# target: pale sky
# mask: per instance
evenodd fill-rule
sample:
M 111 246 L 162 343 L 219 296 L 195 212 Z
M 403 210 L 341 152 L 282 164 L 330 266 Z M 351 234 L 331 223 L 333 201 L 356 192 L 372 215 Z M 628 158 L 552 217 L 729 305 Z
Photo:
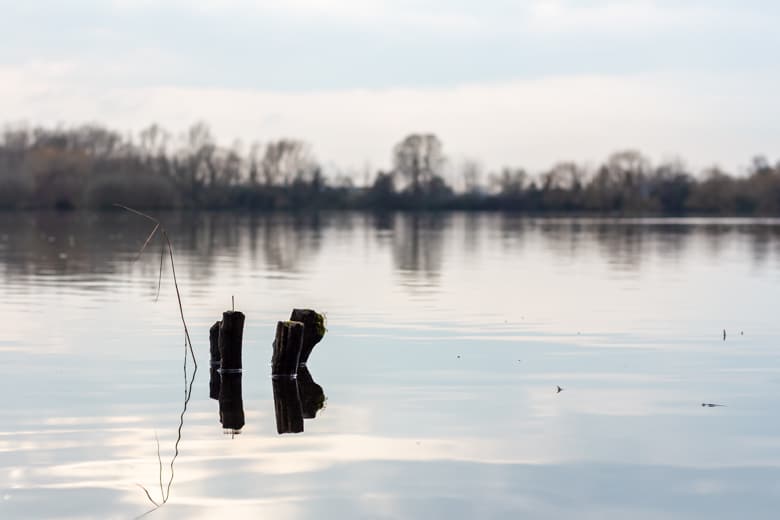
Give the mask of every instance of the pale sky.
M 356 171 L 389 167 L 391 147 L 411 131 L 437 133 L 453 165 L 471 157 L 490 170 L 509 164 L 537 172 L 562 158 L 593 165 L 614 150 L 636 147 L 657 161 L 681 156 L 695 170 L 715 163 L 737 173 L 758 153 L 777 161 L 780 130 L 780 70 L 775 66 L 780 45 L 780 3 L 774 1 L 570 0 L 282 0 L 270 1 L 236 0 L 89 0 L 24 2 L 0 0 L 0 123 L 59 124 L 102 123 L 122 131 L 136 131 L 154 121 L 177 133 L 198 119 L 207 121 L 223 144 L 294 136 L 308 141 L 320 162 Z

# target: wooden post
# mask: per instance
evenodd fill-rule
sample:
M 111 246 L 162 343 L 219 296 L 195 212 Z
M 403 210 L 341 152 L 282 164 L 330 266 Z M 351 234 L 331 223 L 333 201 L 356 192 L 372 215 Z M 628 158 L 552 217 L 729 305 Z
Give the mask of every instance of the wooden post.
M 218 342 L 221 361 L 221 371 L 233 371 L 242 369 L 242 340 L 245 315 L 239 311 L 224 311 L 223 317 L 219 331 Z
M 302 414 L 304 419 L 311 419 L 315 418 L 318 411 L 323 408 L 326 401 L 326 398 L 322 387 L 314 381 L 306 365 L 299 365 L 298 369 L 297 380 L 299 397 L 301 404 Z
M 292 378 L 276 378 L 272 380 L 276 423 L 278 434 L 293 433 L 300 433 L 304 431 L 304 422 L 302 412 L 301 404 L 298 392 L 297 380 Z
M 221 381 L 219 393 L 219 405 L 220 421 L 224 429 L 234 434 L 239 433 L 245 423 L 242 394 L 242 373 L 231 372 L 221 374 Z
M 218 365 L 210 365 L 209 384 L 209 396 L 211 399 L 218 400 L 219 396 L 219 391 L 221 383 L 221 376 Z
M 221 363 L 218 342 L 219 336 L 220 322 L 218 321 L 209 329 L 210 351 L 210 367 L 209 390 L 209 397 L 212 399 L 218 400 L 221 381 L 219 370 Z
M 219 349 L 219 334 L 221 323 L 220 321 L 216 321 L 211 327 L 209 331 L 210 349 L 210 359 L 212 365 L 219 364 L 221 360 L 221 357 Z
M 325 331 L 324 316 L 310 309 L 293 309 L 290 320 L 300 322 L 304 324 L 303 343 L 299 363 L 305 365 L 313 349 L 319 341 L 323 338 Z
M 290 321 L 283 322 L 279 321 L 277 325 L 275 340 L 273 344 L 272 367 L 272 375 L 276 377 L 289 377 L 294 378 L 297 374 L 297 370 L 303 343 L 304 331 L 304 326 L 302 322 Z

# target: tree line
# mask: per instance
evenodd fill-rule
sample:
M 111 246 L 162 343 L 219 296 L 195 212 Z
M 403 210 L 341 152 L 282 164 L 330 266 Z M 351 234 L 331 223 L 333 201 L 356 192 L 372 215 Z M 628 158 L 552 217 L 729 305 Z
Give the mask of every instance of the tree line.
M 672 215 L 693 214 L 732 215 L 780 215 L 780 164 L 755 157 L 745 175 L 733 176 L 714 166 L 695 175 L 679 160 L 654 165 L 637 150 L 616 152 L 592 169 L 573 162 L 561 162 L 536 175 L 517 167 L 506 167 L 497 172 L 483 172 L 478 163 L 468 160 L 454 168 L 446 159 L 441 141 L 434 134 L 411 134 L 400 140 L 391 151 L 392 168 L 375 172 L 368 185 L 357 187 L 350 175 L 338 174 L 327 177 L 306 143 L 294 138 L 226 147 L 218 145 L 208 125 L 199 122 L 177 137 L 155 124 L 134 135 L 126 135 L 94 124 L 68 128 L 6 128 L 0 136 L 0 209 L 103 209 L 118 203 L 140 208 L 171 209 L 425 209 L 502 210 L 541 213 L 575 213 Z

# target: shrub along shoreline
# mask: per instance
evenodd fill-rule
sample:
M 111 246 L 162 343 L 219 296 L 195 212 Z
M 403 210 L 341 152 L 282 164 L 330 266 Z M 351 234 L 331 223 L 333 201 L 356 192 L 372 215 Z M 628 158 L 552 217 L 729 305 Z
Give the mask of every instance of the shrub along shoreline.
M 471 160 L 454 169 L 448 165 L 437 136 L 430 134 L 409 134 L 391 152 L 393 167 L 388 171 L 377 171 L 367 186 L 355 187 L 350 176 L 337 173 L 327 177 L 305 143 L 293 138 L 230 148 L 218 146 L 207 125 L 198 122 L 178 139 L 154 124 L 135 136 L 125 136 L 100 126 L 86 125 L 70 128 L 7 128 L 0 137 L 0 209 L 108 209 L 115 203 L 146 209 L 221 209 L 268 210 L 341 209 L 428 210 L 498 210 L 544 214 L 677 215 L 780 215 L 780 162 L 773 165 L 763 158 L 754 158 L 746 176 L 734 176 L 714 167 L 694 175 L 679 160 L 654 165 L 638 151 L 619 151 L 594 168 L 586 168 L 572 162 L 561 162 L 533 176 L 521 168 L 507 167 L 497 172 L 484 172 Z M 457 190 L 445 180 L 443 171 L 448 170 Z

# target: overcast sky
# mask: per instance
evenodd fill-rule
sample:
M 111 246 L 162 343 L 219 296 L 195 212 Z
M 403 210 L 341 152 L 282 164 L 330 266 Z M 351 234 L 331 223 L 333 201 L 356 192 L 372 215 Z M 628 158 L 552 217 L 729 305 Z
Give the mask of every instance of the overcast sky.
M 453 164 L 472 157 L 491 170 L 508 164 L 538 171 L 563 158 L 593 164 L 617 149 L 638 148 L 657 161 L 680 156 L 696 169 L 715 164 L 736 172 L 758 154 L 780 159 L 780 68 L 776 65 L 780 50 L 780 1 L 751 1 L 461 0 L 140 0 L 0 1 L 0 116 L 2 123 L 64 123 L 101 122 L 123 131 L 135 131 L 155 121 L 177 133 L 198 119 L 209 122 L 222 143 L 292 137 L 306 139 L 321 162 L 355 170 L 388 167 L 392 145 L 409 132 L 436 132 Z

